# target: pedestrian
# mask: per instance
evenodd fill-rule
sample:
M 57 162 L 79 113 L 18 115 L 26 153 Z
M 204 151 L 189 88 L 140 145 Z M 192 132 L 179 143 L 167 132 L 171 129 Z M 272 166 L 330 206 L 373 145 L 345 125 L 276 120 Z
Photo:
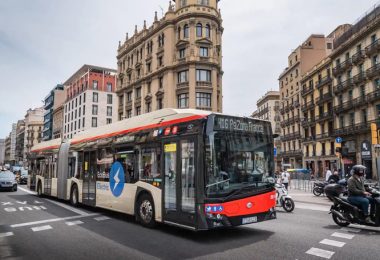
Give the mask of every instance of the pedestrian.
M 288 190 L 288 186 L 290 182 L 290 174 L 286 171 L 284 171 L 281 176 L 282 184 L 284 184 L 286 190 Z
M 328 168 L 327 169 L 325 179 L 327 182 L 332 174 L 331 170 Z
M 339 177 L 337 169 L 334 169 L 334 173 L 329 177 L 328 182 L 331 183 L 338 183 L 339 181 Z

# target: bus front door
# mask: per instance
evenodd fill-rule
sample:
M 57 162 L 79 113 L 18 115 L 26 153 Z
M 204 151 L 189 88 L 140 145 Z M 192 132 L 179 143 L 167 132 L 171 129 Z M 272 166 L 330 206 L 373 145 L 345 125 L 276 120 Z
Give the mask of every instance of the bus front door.
M 96 165 L 96 151 L 87 151 L 85 152 L 84 153 L 84 168 L 83 166 L 84 171 L 83 182 L 82 203 L 86 205 L 93 206 L 95 206 L 96 202 Z
M 177 140 L 164 143 L 164 173 L 165 173 L 163 194 L 164 193 L 163 212 L 164 222 L 193 229 L 195 226 L 195 174 L 196 161 L 195 146 L 195 138 L 191 138 L 187 139 Z

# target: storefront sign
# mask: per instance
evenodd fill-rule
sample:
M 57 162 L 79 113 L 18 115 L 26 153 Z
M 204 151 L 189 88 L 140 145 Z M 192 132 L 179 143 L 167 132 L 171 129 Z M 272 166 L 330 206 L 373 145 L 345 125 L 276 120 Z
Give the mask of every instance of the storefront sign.
M 361 147 L 361 155 L 362 159 L 371 159 L 371 143 L 368 141 L 366 140 L 362 142 Z

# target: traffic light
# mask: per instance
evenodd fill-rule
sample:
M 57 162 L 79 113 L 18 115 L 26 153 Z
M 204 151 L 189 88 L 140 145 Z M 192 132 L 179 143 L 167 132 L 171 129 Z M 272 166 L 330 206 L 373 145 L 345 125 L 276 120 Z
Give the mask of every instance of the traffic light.
M 379 137 L 378 139 L 379 135 L 378 137 L 379 131 L 377 129 L 377 124 L 375 123 L 371 123 L 371 132 L 372 140 L 372 144 L 379 144 L 379 139 L 378 141 Z

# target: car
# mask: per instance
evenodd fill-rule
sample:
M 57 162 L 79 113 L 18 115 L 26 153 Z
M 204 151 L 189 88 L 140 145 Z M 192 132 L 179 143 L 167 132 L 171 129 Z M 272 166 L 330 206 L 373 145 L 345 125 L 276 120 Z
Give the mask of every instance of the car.
M 19 176 L 18 174 L 18 178 L 17 180 L 19 184 L 27 184 L 28 175 L 28 171 L 27 170 L 23 170 L 23 168 L 20 172 Z
M 6 189 L 8 190 L 17 191 L 17 183 L 15 177 L 13 173 L 9 171 L 2 171 L 4 172 L 0 172 L 0 190 Z

